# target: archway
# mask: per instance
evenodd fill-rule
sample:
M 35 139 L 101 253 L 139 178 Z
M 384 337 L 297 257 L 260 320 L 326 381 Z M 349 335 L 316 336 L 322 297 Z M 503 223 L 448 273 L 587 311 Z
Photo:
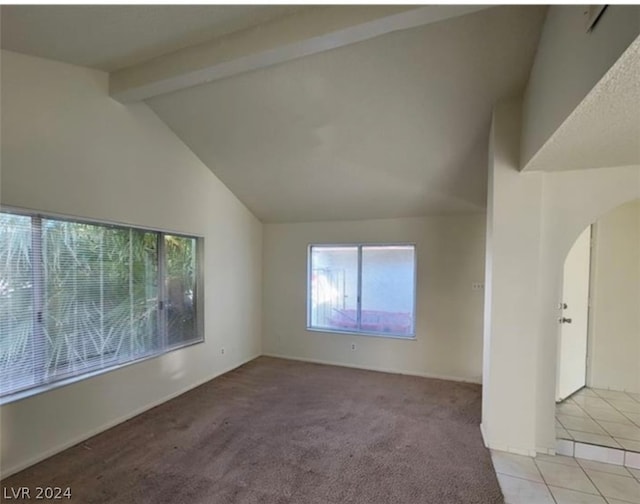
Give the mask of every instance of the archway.
M 556 439 L 555 420 L 558 313 L 558 305 L 561 300 L 563 267 L 566 256 L 575 241 L 585 228 L 610 211 L 627 202 L 640 198 L 640 166 L 606 168 L 594 170 L 578 170 L 546 175 L 542 206 L 542 224 L 538 275 L 538 296 L 531 296 L 539 305 L 535 309 L 537 313 L 537 350 L 535 380 L 536 393 L 533 399 L 535 406 L 535 451 L 551 453 L 561 451 Z
M 608 211 L 581 232 L 566 255 L 562 277 L 562 294 L 558 309 L 556 395 L 555 422 L 556 435 L 562 445 L 571 447 L 576 455 L 589 453 L 589 444 L 617 450 L 608 454 L 623 464 L 626 456 L 623 452 L 640 452 L 640 316 L 637 311 L 640 304 L 640 199 L 635 199 Z

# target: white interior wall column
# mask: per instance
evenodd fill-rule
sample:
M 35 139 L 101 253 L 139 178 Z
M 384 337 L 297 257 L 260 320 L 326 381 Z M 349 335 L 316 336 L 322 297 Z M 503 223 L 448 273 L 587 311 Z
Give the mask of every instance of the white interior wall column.
M 487 262 L 485 283 L 488 287 L 484 341 L 485 346 L 483 415 L 482 420 L 485 441 L 493 448 L 531 455 L 535 453 L 535 433 L 537 346 L 538 301 L 541 230 L 541 212 L 543 177 L 542 173 L 520 173 L 518 169 L 520 120 L 520 104 L 518 100 L 498 105 L 493 115 L 491 157 L 489 161 L 490 183 L 487 228 L 491 230 L 487 242 Z

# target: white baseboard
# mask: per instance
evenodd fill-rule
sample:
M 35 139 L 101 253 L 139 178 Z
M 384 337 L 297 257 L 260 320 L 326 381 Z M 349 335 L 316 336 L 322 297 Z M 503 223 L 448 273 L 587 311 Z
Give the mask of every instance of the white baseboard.
M 480 429 L 485 447 L 492 450 L 510 453 L 532 457 L 536 457 L 539 454 L 556 455 L 556 450 L 552 448 L 541 448 L 539 447 L 533 450 L 527 449 L 515 448 L 507 445 L 503 445 L 494 443 L 490 443 L 483 424 L 480 424 Z
M 261 355 L 256 355 L 231 366 L 211 376 L 190 385 L 158 400 L 147 404 L 127 414 L 106 423 L 66 442 L 42 453 L 28 460 L 9 468 L 2 468 L 2 479 L 6 478 L 31 466 L 84 441 L 92 437 L 151 409 L 191 390 L 211 380 L 243 365 L 259 357 Z
M 492 450 L 510 453 L 520 455 L 531 457 L 536 457 L 538 452 L 534 449 L 525 449 L 517 448 L 505 445 L 498 444 L 494 444 L 487 446 L 491 451 Z
M 418 372 L 375 366 L 366 366 L 348 363 L 344 363 L 332 361 L 291 356 L 272 353 L 266 353 L 262 356 L 305 362 L 351 368 L 373 371 L 412 376 L 468 383 L 481 384 L 481 380 L 446 375 L 442 375 L 430 373 Z
M 485 433 L 484 424 L 483 426 L 482 421 L 479 426 L 484 446 L 487 448 L 489 448 L 489 446 L 486 434 Z

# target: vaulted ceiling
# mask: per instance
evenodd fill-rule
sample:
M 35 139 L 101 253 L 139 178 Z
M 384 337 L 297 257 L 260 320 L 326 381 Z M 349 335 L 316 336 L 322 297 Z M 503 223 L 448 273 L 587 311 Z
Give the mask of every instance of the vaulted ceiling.
M 487 149 L 492 108 L 497 99 L 522 93 L 531 68 L 546 8 L 538 6 L 500 6 L 456 15 L 406 29 L 396 29 L 380 35 L 204 83 L 146 97 L 147 104 L 261 220 L 271 222 L 381 218 L 484 211 L 486 198 Z M 99 14 L 114 23 L 110 33 L 129 33 L 111 47 L 107 29 L 96 16 L 83 21 L 93 33 L 62 37 L 53 48 L 47 38 L 70 27 L 70 22 L 57 20 L 48 12 L 49 21 L 15 11 L 8 16 L 3 6 L 3 48 L 11 49 L 112 71 L 204 40 L 205 19 L 209 16 L 209 35 L 220 36 L 280 16 L 295 14 L 295 7 L 241 8 L 237 11 L 156 14 L 147 19 L 143 14 Z M 174 31 L 162 32 L 170 15 L 183 20 Z M 49 31 L 31 34 L 39 26 Z M 13 26 L 7 35 L 5 24 Z
M 3 5 L 2 9 L 1 30 L 2 48 L 22 53 L 108 71 L 129 67 L 178 49 L 196 44 L 259 24 L 298 11 L 304 7 L 289 5 L 271 6 L 249 5 L 192 5 L 188 6 L 172 5 Z

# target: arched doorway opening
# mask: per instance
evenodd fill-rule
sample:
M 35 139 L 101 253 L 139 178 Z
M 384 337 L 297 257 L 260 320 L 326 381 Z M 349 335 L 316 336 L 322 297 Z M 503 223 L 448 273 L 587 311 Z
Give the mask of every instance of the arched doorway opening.
M 576 453 L 595 445 L 612 450 L 609 455 L 620 458 L 619 463 L 624 463 L 626 452 L 640 452 L 640 198 L 621 205 L 605 214 L 581 232 L 566 256 L 562 278 L 562 295 L 558 308 L 558 324 L 555 422 L 557 438 L 573 444 Z

